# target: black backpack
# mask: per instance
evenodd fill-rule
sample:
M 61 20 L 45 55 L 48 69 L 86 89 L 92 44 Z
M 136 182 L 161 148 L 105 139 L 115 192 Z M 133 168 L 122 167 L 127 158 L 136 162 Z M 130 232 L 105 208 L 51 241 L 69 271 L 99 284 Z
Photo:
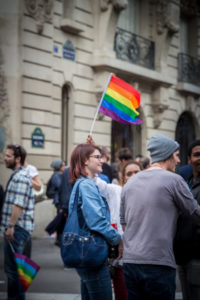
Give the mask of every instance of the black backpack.
M 55 195 L 56 191 L 56 189 L 54 185 L 52 183 L 52 178 L 54 174 L 53 174 L 47 183 L 46 191 L 46 195 L 49 199 L 53 199 Z

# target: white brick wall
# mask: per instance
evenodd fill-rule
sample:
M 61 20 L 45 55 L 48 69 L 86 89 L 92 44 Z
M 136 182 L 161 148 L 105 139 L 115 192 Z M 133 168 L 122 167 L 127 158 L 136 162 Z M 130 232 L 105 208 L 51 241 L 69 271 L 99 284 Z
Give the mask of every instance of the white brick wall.
M 69 126 L 68 130 L 69 142 L 69 153 L 78 142 L 84 142 L 89 132 L 98 103 L 96 95 L 99 85 L 103 86 L 106 79 L 102 76 L 103 82 L 98 81 L 98 72 L 109 71 L 102 66 L 101 70 L 92 67 L 94 50 L 102 51 L 96 47 L 105 43 L 102 32 L 106 32 L 106 17 L 105 24 L 99 18 L 108 12 L 94 14 L 99 1 L 81 0 L 76 0 L 73 19 L 85 29 L 77 35 L 60 30 L 60 22 L 63 17 L 63 4 L 64 0 L 60 1 L 55 0 L 52 23 L 45 22 L 41 34 L 37 34 L 36 20 L 28 14 L 26 10 L 20 11 L 21 19 L 21 27 L 17 25 L 17 10 L 24 7 L 24 0 L 19 0 L 14 7 L 9 0 L 7 6 L 2 8 L 11 24 L 4 36 L 5 41 L 2 45 L 5 63 L 4 68 L 7 79 L 8 94 L 9 102 L 13 103 L 11 112 L 12 117 L 12 140 L 16 142 L 22 142 L 27 149 L 32 161 L 42 160 L 42 156 L 47 158 L 47 166 L 38 167 L 42 173 L 45 167 L 48 171 L 51 158 L 61 156 L 61 140 L 62 88 L 64 84 L 69 84 Z M 142 152 L 146 153 L 146 145 L 151 135 L 160 132 L 174 138 L 176 125 L 179 117 L 185 110 L 189 109 L 197 119 L 199 118 L 200 106 L 199 96 L 195 95 L 192 99 L 187 100 L 190 93 L 176 91 L 178 63 L 177 56 L 179 52 L 179 33 L 176 33 L 172 38 L 168 54 L 165 58 L 166 66 L 161 75 L 158 70 L 154 72 L 123 61 L 120 61 L 110 57 L 105 60 L 120 76 L 124 76 L 132 82 L 138 81 L 138 87 L 141 92 L 141 106 L 144 117 L 143 131 Z M 158 129 L 154 128 L 155 113 L 152 108 L 153 90 L 159 86 L 165 86 L 165 79 L 168 90 L 168 102 L 169 108 L 162 114 L 162 121 Z M 156 22 L 155 6 L 147 0 L 142 7 L 144 36 L 155 41 L 157 48 Z M 94 127 L 94 138 L 97 143 L 110 146 L 111 120 L 105 116 L 101 121 L 97 120 Z M 30 145 L 32 131 L 39 126 L 44 131 L 46 141 L 44 149 L 32 149 Z M 72 42 L 76 50 L 76 58 L 74 62 L 62 58 L 62 46 L 68 39 Z M 198 41 L 200 50 L 200 22 L 199 20 L 198 33 Z M 58 48 L 58 53 L 52 52 L 55 44 Z M 98 21 L 102 24 L 102 28 L 98 29 Z M 20 28 L 20 33 L 16 35 L 16 28 Z M 102 62 L 104 58 L 104 53 L 99 61 Z M 13 34 L 13 39 L 8 38 Z M 18 128 L 16 133 L 13 128 Z M 3 36 L 0 34 L 1 42 Z M 107 44 L 103 50 L 107 49 Z

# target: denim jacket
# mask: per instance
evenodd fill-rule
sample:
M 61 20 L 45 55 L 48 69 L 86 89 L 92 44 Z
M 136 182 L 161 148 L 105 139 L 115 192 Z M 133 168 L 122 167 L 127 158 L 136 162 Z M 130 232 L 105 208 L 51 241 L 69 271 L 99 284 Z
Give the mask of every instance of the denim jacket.
M 99 191 L 93 180 L 87 177 L 83 177 L 79 179 L 78 178 L 75 184 L 70 198 L 69 205 L 69 216 L 72 210 L 77 186 L 80 181 L 79 190 L 78 203 L 78 207 L 81 211 L 85 222 L 87 226 L 90 230 L 95 231 L 101 234 L 106 239 L 109 244 L 113 245 L 117 245 L 121 238 L 119 233 L 111 226 L 110 221 L 110 214 L 109 207 L 105 198 Z

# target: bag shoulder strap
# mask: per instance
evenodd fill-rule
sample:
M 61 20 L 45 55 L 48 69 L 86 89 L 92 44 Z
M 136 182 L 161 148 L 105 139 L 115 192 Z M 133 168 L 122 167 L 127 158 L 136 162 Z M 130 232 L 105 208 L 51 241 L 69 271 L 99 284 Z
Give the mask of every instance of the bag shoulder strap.
M 76 190 L 73 204 L 72 211 L 77 210 L 78 205 L 78 201 L 79 189 L 80 183 L 85 179 L 81 179 L 78 184 L 77 183 Z
M 64 233 L 70 232 L 72 233 L 79 234 L 80 230 L 79 221 L 77 211 L 78 204 L 79 188 L 80 183 L 85 179 L 81 179 L 74 187 L 75 191 L 75 193 L 72 210 L 71 211 L 67 219 L 66 224 L 64 229 Z M 72 195 L 71 196 L 72 198 Z

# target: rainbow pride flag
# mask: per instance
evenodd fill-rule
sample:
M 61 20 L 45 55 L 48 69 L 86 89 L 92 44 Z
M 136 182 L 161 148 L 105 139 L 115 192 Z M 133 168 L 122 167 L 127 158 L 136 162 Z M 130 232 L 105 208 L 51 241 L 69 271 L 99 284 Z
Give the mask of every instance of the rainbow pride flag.
M 102 101 L 100 107 L 99 112 L 113 119 L 118 122 L 126 124 L 141 124 L 142 120 L 138 118 L 139 113 L 136 109 L 140 106 L 140 93 L 134 88 L 129 84 L 117 77 L 113 75 L 111 75 L 109 82 L 102 98 Z
M 19 276 L 19 278 L 24 290 L 24 292 L 27 290 L 40 268 L 37 264 L 26 256 L 18 253 L 14 252 L 15 262 L 16 260 L 17 269 Z

